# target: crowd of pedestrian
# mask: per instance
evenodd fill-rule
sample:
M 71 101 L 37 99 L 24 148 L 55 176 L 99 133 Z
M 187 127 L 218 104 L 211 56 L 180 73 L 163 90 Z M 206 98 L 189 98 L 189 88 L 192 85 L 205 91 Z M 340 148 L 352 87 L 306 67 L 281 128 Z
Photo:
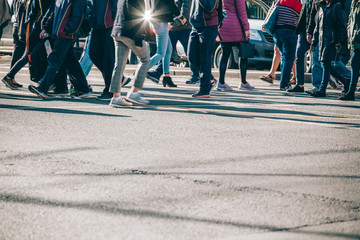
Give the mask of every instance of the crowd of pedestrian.
M 163 87 L 178 87 L 171 79 L 169 67 L 177 41 L 182 44 L 187 54 L 192 74 L 186 84 L 194 84 L 200 82 L 199 90 L 191 96 L 195 98 L 209 98 L 212 90 L 228 91 L 233 89 L 225 82 L 227 65 L 233 46 L 239 49 L 239 65 L 241 80 L 239 88 L 247 90 L 255 89 L 246 79 L 249 56 L 251 58 L 250 29 L 244 0 L 13 0 L 11 8 L 2 8 L 1 17 L 1 29 L 9 20 L 9 11 L 13 14 L 13 27 L 14 49 L 10 71 L 1 80 L 11 89 L 15 90 L 23 86 L 15 81 L 15 74 L 29 62 L 31 80 L 39 84 L 29 86 L 29 91 L 44 99 L 51 94 L 62 94 L 71 92 L 70 97 L 79 99 L 89 97 L 93 92 L 87 81 L 87 76 L 93 64 L 101 71 L 105 87 L 98 100 L 110 100 L 110 107 L 130 106 L 134 104 L 145 105 L 150 103 L 140 93 L 145 77 L 159 84 L 161 76 Z M 272 69 L 262 80 L 273 83 L 274 74 L 280 61 L 281 77 L 279 90 L 291 92 L 304 92 L 304 55 L 310 49 L 313 53 L 312 79 L 313 89 L 305 91 L 313 97 L 325 97 L 333 62 L 339 58 L 346 64 L 350 57 L 349 49 L 353 51 L 351 59 L 351 79 L 340 79 L 345 88 L 339 100 L 355 100 L 355 92 L 358 80 L 360 67 L 360 0 L 280 0 L 276 0 L 270 12 L 277 7 L 277 16 L 273 36 L 275 44 L 275 51 Z M 121 88 L 132 80 L 124 76 L 124 71 L 130 50 L 137 56 L 140 62 L 134 76 L 134 82 L 126 97 L 121 97 Z M 219 67 L 219 83 L 213 76 L 211 72 L 212 55 L 216 40 L 220 44 L 222 51 Z M 80 62 L 74 52 L 74 41 L 81 36 L 88 36 Z M 150 57 L 149 41 L 156 43 L 156 53 Z M 5 0 L 1 0 L 2 5 L 7 4 Z M 68 79 L 72 85 L 69 91 Z M 148 70 L 157 65 L 154 71 Z

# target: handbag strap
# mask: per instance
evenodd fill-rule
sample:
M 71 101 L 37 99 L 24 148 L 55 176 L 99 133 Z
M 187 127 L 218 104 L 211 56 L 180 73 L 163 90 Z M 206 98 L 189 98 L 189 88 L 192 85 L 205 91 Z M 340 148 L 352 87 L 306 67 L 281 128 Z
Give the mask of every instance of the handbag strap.
M 234 0 L 236 11 L 238 19 L 239 20 L 242 31 L 244 37 L 244 41 L 248 42 L 248 39 L 246 37 L 245 32 L 241 19 L 237 10 L 237 5 L 236 1 L 238 0 Z

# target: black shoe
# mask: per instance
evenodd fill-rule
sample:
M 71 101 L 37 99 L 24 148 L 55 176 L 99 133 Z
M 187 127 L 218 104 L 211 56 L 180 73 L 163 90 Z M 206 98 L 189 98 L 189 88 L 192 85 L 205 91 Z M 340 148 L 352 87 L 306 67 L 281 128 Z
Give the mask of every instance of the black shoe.
M 160 75 L 155 72 L 147 72 L 147 74 L 146 78 L 150 79 L 152 81 L 157 84 L 159 83 Z
M 164 76 L 163 79 L 163 86 L 166 87 L 166 86 L 169 87 L 176 87 L 178 86 L 174 84 L 171 78 L 172 77 L 166 76 Z
M 113 95 L 113 93 L 108 92 L 104 92 L 106 93 L 103 93 L 99 96 L 96 98 L 99 100 L 108 101 L 112 99 Z
M 88 91 L 90 92 L 85 92 L 75 91 L 77 92 L 73 93 L 70 94 L 71 98 L 77 99 L 81 99 L 89 97 L 92 93 L 93 92 Z
M 186 84 L 196 84 L 200 82 L 198 81 L 200 81 L 198 77 L 192 76 L 187 82 L 186 80 Z
M 311 94 L 311 96 L 316 97 L 326 97 L 326 93 L 325 92 L 317 91 L 319 90 L 315 91 Z
M 17 90 L 18 88 L 15 84 L 13 80 L 14 79 L 12 79 L 7 76 L 5 76 L 2 80 L 3 83 L 9 88 L 13 90 Z
M 15 79 L 12 79 L 13 82 L 15 86 L 19 88 L 23 87 L 23 85 L 16 82 Z
M 43 99 L 47 98 L 47 95 L 41 91 L 36 87 L 32 85 L 29 85 L 28 90 L 29 88 L 29 91 L 35 94 L 39 97 Z
M 292 88 L 287 90 L 287 92 L 302 92 L 303 94 L 304 90 L 304 87 L 300 87 L 299 85 L 296 85 Z
M 121 87 L 125 86 L 131 82 L 131 79 L 127 77 L 125 77 L 123 76 L 121 84 Z
M 285 91 L 291 88 L 291 85 L 290 84 L 285 87 L 280 87 L 280 91 Z
M 344 94 L 345 95 L 339 97 L 338 99 L 340 100 L 349 101 L 355 101 L 355 94 L 353 93 L 348 93 Z
M 200 91 L 196 92 L 198 93 L 192 94 L 193 99 L 194 98 L 210 98 L 210 93 L 204 93 Z

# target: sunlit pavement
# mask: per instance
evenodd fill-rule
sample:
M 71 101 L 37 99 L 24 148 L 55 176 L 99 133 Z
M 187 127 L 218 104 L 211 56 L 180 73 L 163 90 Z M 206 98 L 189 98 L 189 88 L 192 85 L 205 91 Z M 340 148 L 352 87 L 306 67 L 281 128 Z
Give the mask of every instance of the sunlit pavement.
M 240 80 L 234 77 L 237 71 L 231 70 L 227 81 L 235 90 L 230 92 L 213 91 L 211 98 L 205 100 L 193 99 L 190 95 L 198 90 L 198 85 L 186 85 L 187 74 L 175 74 L 173 79 L 178 88 L 165 88 L 146 79 L 142 94 L 152 103 L 147 107 L 112 108 L 105 102 L 96 100 L 103 87 L 103 81 L 99 72 L 94 68 L 88 79 L 94 90 L 94 95 L 85 100 L 74 100 L 69 97 L 41 100 L 27 90 L 30 83 L 27 69 L 22 70 L 15 79 L 25 85 L 22 89 L 13 91 L 0 84 L 0 239 L 360 239 L 360 196 L 359 192 L 360 166 L 360 101 L 344 102 L 337 100 L 341 91 L 329 89 L 327 98 L 315 99 L 304 93 L 294 94 L 279 91 L 279 81 L 272 85 L 257 79 L 266 71 L 249 71 L 249 83 L 257 87 L 252 91 L 236 89 Z M 9 65 L 4 57 L 0 63 L 0 77 L 4 77 Z M 131 77 L 134 67 L 129 66 L 125 74 Z M 172 68 L 173 73 L 189 70 Z M 131 88 L 127 85 L 123 90 L 124 95 Z

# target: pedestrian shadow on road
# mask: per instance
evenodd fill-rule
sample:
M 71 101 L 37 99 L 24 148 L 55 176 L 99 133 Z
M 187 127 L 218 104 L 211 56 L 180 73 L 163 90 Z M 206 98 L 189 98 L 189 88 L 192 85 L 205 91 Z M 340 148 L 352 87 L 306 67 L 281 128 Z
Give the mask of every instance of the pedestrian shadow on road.
M 270 225 L 253 224 L 249 224 L 231 220 L 190 216 L 144 209 L 120 208 L 118 202 L 86 202 L 64 201 L 53 200 L 7 193 L 0 193 L 0 201 L 6 203 L 28 204 L 34 206 L 34 205 L 48 207 L 71 209 L 77 209 L 98 212 L 98 213 L 113 214 L 131 217 L 156 219 L 180 222 L 190 222 L 224 226 L 240 228 L 256 229 L 271 232 L 290 232 L 302 234 L 307 234 L 320 236 L 349 238 L 352 239 L 358 239 L 360 236 L 355 234 L 351 234 L 331 232 L 321 232 L 302 229 L 301 228 L 306 226 L 301 226 L 289 228 L 281 228 Z

